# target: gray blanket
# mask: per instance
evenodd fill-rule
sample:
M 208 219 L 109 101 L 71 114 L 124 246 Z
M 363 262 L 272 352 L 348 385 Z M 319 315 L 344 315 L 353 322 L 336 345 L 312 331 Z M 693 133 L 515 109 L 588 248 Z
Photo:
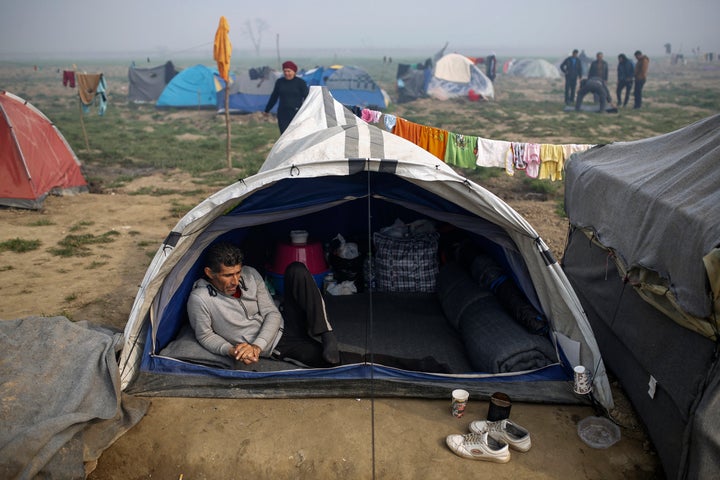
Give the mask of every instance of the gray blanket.
M 22 319 L 0 321 L 0 408 L 2 423 L 0 430 L 0 479 L 57 478 L 85 478 L 85 463 L 94 461 L 118 438 L 143 418 L 149 405 L 149 400 L 121 394 L 116 354 L 122 347 L 122 335 L 84 322 L 73 323 L 64 317 L 29 317 Z
M 461 266 L 453 261 L 441 268 L 438 283 L 438 295 L 449 323 L 459 330 L 470 362 L 476 372 L 499 373 L 517 372 L 541 368 L 556 362 L 558 357 L 548 336 L 531 334 L 512 317 L 496 296 L 483 287 Z

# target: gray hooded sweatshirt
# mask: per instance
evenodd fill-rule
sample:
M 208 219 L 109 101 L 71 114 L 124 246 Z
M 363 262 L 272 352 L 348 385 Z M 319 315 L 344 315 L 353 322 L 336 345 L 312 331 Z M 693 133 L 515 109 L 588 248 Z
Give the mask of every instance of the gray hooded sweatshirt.
M 200 344 L 209 351 L 216 354 L 226 356 L 235 345 L 245 342 L 256 345 L 261 348 L 263 356 L 270 356 L 282 335 L 283 319 L 266 287 L 261 275 L 253 267 L 243 266 L 241 274 L 242 281 L 240 286 L 241 298 L 236 298 L 218 291 L 204 278 L 195 282 L 187 303 L 187 309 L 190 323 Z

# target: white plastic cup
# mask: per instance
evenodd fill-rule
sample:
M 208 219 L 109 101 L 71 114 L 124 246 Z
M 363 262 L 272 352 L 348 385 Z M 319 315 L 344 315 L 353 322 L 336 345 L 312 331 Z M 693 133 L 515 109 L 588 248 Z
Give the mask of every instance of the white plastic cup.
M 452 415 L 457 418 L 461 418 L 464 414 L 467 404 L 469 397 L 469 392 L 463 389 L 456 389 L 452 391 L 452 400 L 451 407 Z
M 589 371 L 583 365 L 579 365 L 574 368 L 574 384 L 573 388 L 575 393 L 582 395 L 589 394 L 592 390 L 591 375 Z

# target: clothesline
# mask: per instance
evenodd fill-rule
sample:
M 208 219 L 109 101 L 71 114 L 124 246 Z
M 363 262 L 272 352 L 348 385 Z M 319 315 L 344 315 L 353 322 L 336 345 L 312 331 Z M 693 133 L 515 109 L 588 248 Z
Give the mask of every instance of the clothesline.
M 574 153 L 586 150 L 594 146 L 593 144 L 556 144 L 506 141 L 489 139 L 478 136 L 461 134 L 434 127 L 422 125 L 396 116 L 365 108 L 354 107 L 353 111 L 365 121 L 369 123 L 378 123 L 382 121 L 387 131 L 406 139 L 426 150 L 448 164 L 467 169 L 484 168 L 503 168 L 508 175 L 512 176 L 523 170 L 528 177 L 552 181 L 561 180 L 565 162 Z

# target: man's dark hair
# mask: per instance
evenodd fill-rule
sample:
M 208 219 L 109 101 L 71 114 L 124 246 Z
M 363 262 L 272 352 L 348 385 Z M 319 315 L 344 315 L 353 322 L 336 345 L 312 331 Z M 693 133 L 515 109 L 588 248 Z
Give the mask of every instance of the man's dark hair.
M 640 55 L 642 55 L 642 52 L 640 50 L 636 50 L 634 53 L 635 56 Z
M 578 50 L 576 49 L 575 48 L 572 52 L 573 56 L 575 54 L 578 54 Z
M 209 268 L 214 272 L 219 272 L 222 266 L 231 267 L 238 265 L 242 265 L 243 259 L 243 253 L 241 249 L 234 245 L 228 242 L 219 242 L 210 246 L 205 253 L 205 266 Z

